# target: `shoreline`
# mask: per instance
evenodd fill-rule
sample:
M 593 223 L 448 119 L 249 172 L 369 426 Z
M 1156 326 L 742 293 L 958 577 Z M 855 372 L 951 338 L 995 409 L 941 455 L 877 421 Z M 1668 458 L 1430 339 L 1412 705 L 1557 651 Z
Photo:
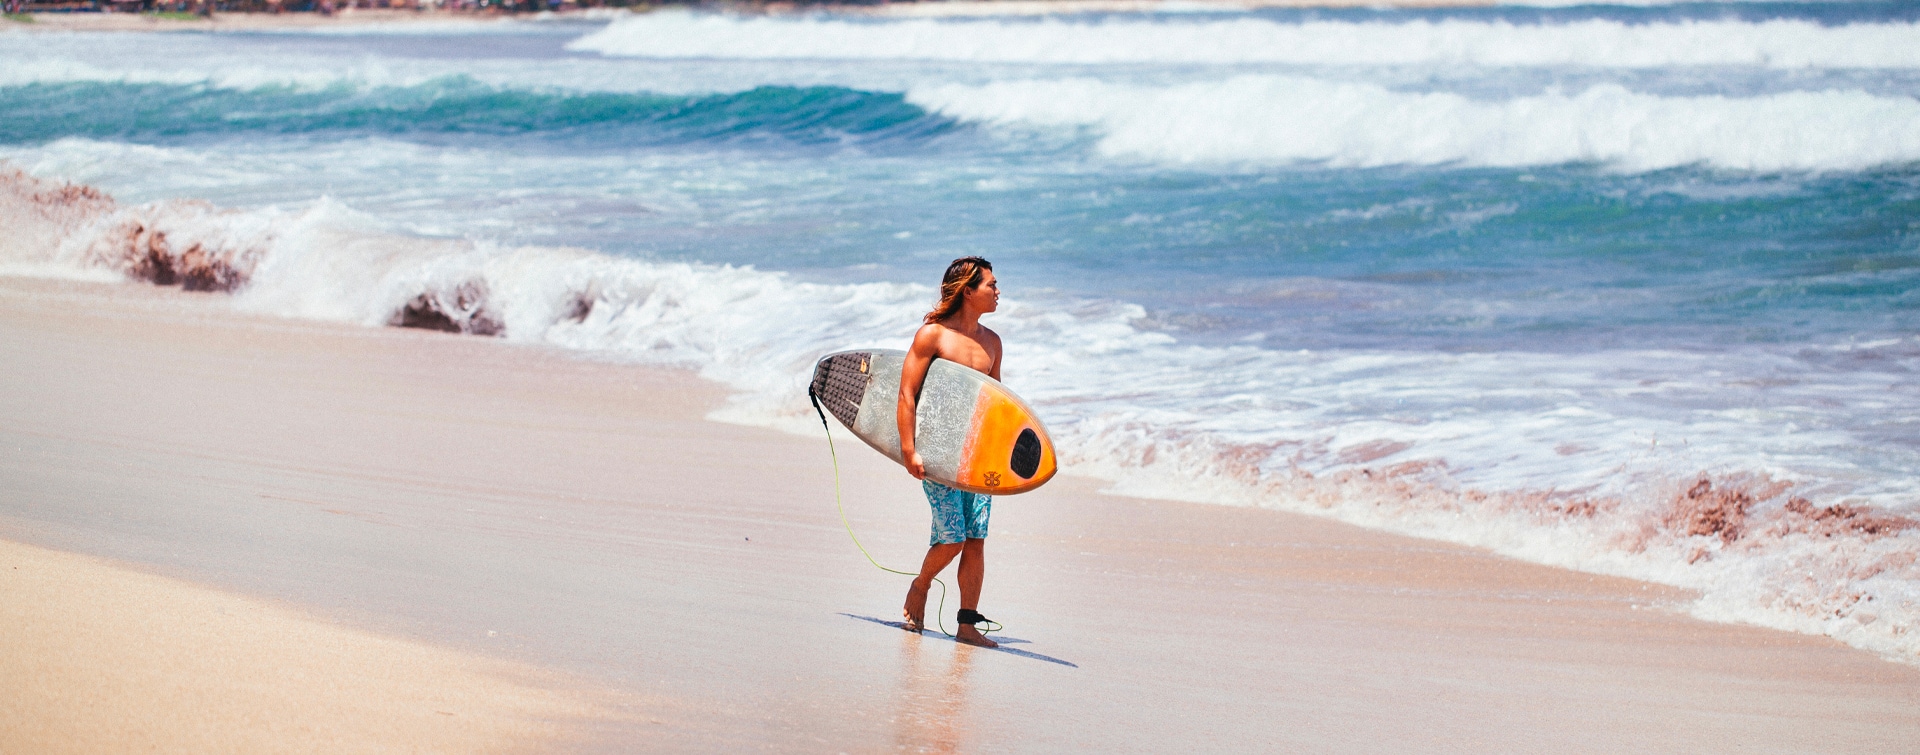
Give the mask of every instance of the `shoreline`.
M 1673 588 L 1522 563 L 1480 551 L 1281 512 L 1104 496 L 1094 481 L 1064 476 L 1041 491 L 1000 502 L 984 612 L 1005 624 L 1019 654 L 980 651 L 872 625 L 899 604 L 900 581 L 862 562 L 840 527 L 822 440 L 703 420 L 722 392 L 690 374 L 574 359 L 553 350 L 416 330 L 297 321 L 235 313 L 220 296 L 131 284 L 81 283 L 0 277 L 0 351 L 17 369 L 0 378 L 0 441 L 17 452 L 0 464 L 0 538 L 129 562 L 159 574 L 295 605 L 361 629 L 573 675 L 676 714 L 664 722 L 603 724 L 589 749 L 619 750 L 643 734 L 669 751 L 741 746 L 1162 749 L 1179 744 L 1421 750 L 1472 745 L 1480 751 L 1682 751 L 1789 748 L 1898 753 L 1919 734 L 1920 671 L 1817 637 L 1693 620 L 1678 610 L 1690 594 Z M 850 523 L 882 564 L 909 564 L 923 548 L 925 520 L 908 481 L 876 454 L 842 457 Z
M 32 11 L 30 24 L 10 19 L 0 20 L 0 29 L 31 31 L 197 31 L 259 31 L 420 24 L 464 24 L 477 26 L 507 21 L 553 20 L 567 22 L 609 21 L 621 12 L 638 13 L 669 9 L 675 6 L 571 9 L 558 12 L 512 13 L 494 11 L 346 8 L 327 16 L 317 12 L 218 12 L 207 18 L 186 18 L 148 13 Z M 717 12 L 777 15 L 828 13 L 896 18 L 918 18 L 1070 15 L 1096 13 L 1139 13 L 1163 10 L 1182 12 L 1224 12 L 1269 9 L 1441 8 L 1492 7 L 1492 0 L 1397 0 L 1382 3 L 1363 0 L 952 0 L 948 2 L 916 2 L 869 4 L 728 3 Z M 687 6 L 690 11 L 713 12 L 711 8 Z
M 1529 397 L 1535 410 L 1533 417 L 1507 417 L 1508 424 L 1541 421 L 1555 426 L 1554 431 L 1541 436 L 1555 435 L 1551 442 L 1519 442 L 1490 444 L 1509 447 L 1491 449 L 1516 454 L 1505 461 L 1490 451 L 1484 456 L 1474 446 L 1483 438 L 1500 438 L 1503 434 L 1497 425 L 1476 419 L 1457 423 L 1446 421 L 1459 407 L 1472 410 L 1464 414 L 1470 417 L 1489 407 L 1475 406 L 1474 391 L 1464 391 L 1412 416 L 1422 422 L 1422 429 L 1414 429 L 1412 424 L 1397 426 L 1399 417 L 1364 430 L 1348 422 L 1334 422 L 1322 426 L 1333 428 L 1331 432 L 1312 430 L 1303 432 L 1255 430 L 1254 437 L 1264 436 L 1281 444 L 1280 449 L 1299 439 L 1313 450 L 1306 462 L 1297 457 L 1290 460 L 1279 454 L 1269 454 L 1256 444 L 1243 444 L 1230 440 L 1232 434 L 1210 434 L 1201 439 L 1209 442 L 1188 442 L 1170 423 L 1156 426 L 1145 422 L 1140 436 L 1132 436 L 1132 429 L 1108 423 L 1103 417 L 1131 417 L 1124 401 L 1111 405 L 1080 402 L 1079 407 L 1099 406 L 1093 414 L 1066 414 L 1073 419 L 1067 427 L 1096 428 L 1084 435 L 1089 446 L 1100 450 L 1084 459 L 1089 464 L 1082 468 L 1091 471 L 1096 463 L 1103 467 L 1099 472 L 1121 489 L 1152 496 L 1202 498 L 1218 503 L 1284 507 L 1311 514 L 1335 516 L 1365 526 L 1396 528 L 1417 535 L 1442 538 L 1471 545 L 1484 545 L 1529 560 L 1678 585 L 1703 588 L 1719 597 L 1732 596 L 1714 606 L 1702 601 L 1700 615 L 1731 620 L 1744 620 L 1780 628 L 1792 629 L 1844 638 L 1855 645 L 1879 651 L 1901 653 L 1908 658 L 1920 658 L 1914 651 L 1914 638 L 1919 636 L 1909 631 L 1913 626 L 1910 603 L 1896 597 L 1912 583 L 1910 571 L 1913 541 L 1904 538 L 1879 551 L 1872 550 L 1877 538 L 1886 533 L 1912 530 L 1912 520 L 1896 515 L 1882 515 L 1881 511 L 1898 511 L 1899 501 L 1891 501 L 1886 509 L 1864 508 L 1851 501 L 1816 495 L 1810 499 L 1796 502 L 1785 488 L 1757 469 L 1804 469 L 1789 462 L 1783 466 L 1775 462 L 1783 457 L 1762 445 L 1748 445 L 1743 438 L 1725 436 L 1726 429 L 1741 423 L 1715 423 L 1704 415 L 1696 415 L 1704 420 L 1691 427 L 1666 422 L 1655 413 L 1644 416 L 1636 414 L 1645 407 L 1636 407 L 1627 402 L 1614 403 L 1602 401 L 1602 414 L 1612 413 L 1604 424 L 1609 431 L 1600 432 L 1591 427 L 1581 429 L 1578 422 L 1549 420 L 1559 409 L 1574 409 L 1551 396 L 1539 394 Z M 637 272 L 650 279 L 659 268 L 606 258 L 615 268 L 625 271 L 619 276 L 594 272 L 585 285 L 567 283 L 574 303 L 549 311 L 550 304 L 537 295 L 520 298 L 517 292 L 529 291 L 525 284 L 560 285 L 561 278 L 551 265 L 578 251 L 571 250 L 550 255 L 544 252 L 533 252 L 529 255 L 541 260 L 544 269 L 537 273 L 524 270 L 489 272 L 492 262 L 468 268 L 466 261 L 457 264 L 465 269 L 459 274 L 489 286 L 499 294 L 488 294 L 490 303 L 474 311 L 476 318 L 469 319 L 454 305 L 466 297 L 464 283 L 456 291 L 452 274 L 443 282 L 409 282 L 404 286 L 415 289 L 407 294 L 421 303 L 418 307 L 405 303 L 405 297 L 391 300 L 377 289 L 361 289 L 353 300 L 336 301 L 330 304 L 371 322 L 390 317 L 439 319 L 440 325 L 479 332 L 499 332 L 502 326 L 499 315 L 504 312 L 516 312 L 525 317 L 537 312 L 552 323 L 529 323 L 527 331 L 516 325 L 514 336 L 521 339 L 544 329 L 561 337 L 576 339 L 574 344 L 587 349 L 605 349 L 616 354 L 622 351 L 621 331 L 610 322 L 604 327 L 597 323 L 576 330 L 565 324 L 560 312 L 568 306 L 584 307 L 581 312 L 619 312 L 623 310 L 603 308 L 601 303 L 616 304 L 636 294 L 644 295 L 643 287 L 622 284 L 611 290 L 624 289 L 603 297 L 598 291 L 621 277 Z M 202 236 L 207 226 L 191 218 L 196 213 L 192 191 L 174 198 L 161 200 L 149 210 L 123 206 L 126 217 L 145 216 L 135 222 L 164 225 L 165 236 L 155 235 L 142 240 L 137 225 L 120 227 L 95 238 L 113 259 L 109 264 L 139 275 L 166 277 L 172 274 L 166 266 L 152 267 L 142 259 L 151 254 L 178 255 L 177 264 L 190 267 L 212 260 L 211 269 L 184 273 L 189 276 L 210 275 L 217 286 L 229 286 L 251 275 L 252 261 L 268 256 L 279 257 L 284 253 L 275 250 L 282 244 L 270 234 L 229 236 L 225 233 L 276 214 L 278 210 L 259 213 L 248 210 L 238 210 L 211 225 L 222 231 Z M 202 76 L 210 76 L 206 81 L 219 81 L 217 92 L 197 91 L 195 84 L 187 83 L 184 89 L 165 89 L 172 92 L 189 92 L 195 100 L 240 102 L 243 122 L 251 120 L 259 113 L 268 113 L 282 109 L 285 95 L 264 91 L 247 93 L 230 90 L 231 85 L 246 90 L 248 81 L 274 80 L 347 82 L 347 88 L 365 90 L 376 100 L 416 100 L 424 93 L 438 99 L 447 88 L 445 80 L 421 79 L 429 67 L 414 68 L 400 80 L 425 84 L 414 90 L 391 90 L 374 82 L 394 80 L 372 70 L 364 74 L 345 72 L 326 66 L 282 80 L 283 73 L 270 68 L 262 69 L 245 60 L 181 79 L 169 75 L 161 78 L 189 82 Z M 1724 449 L 1749 449 L 1752 453 L 1719 453 L 1712 457 L 1719 465 L 1702 464 L 1695 466 L 1686 461 L 1674 462 L 1670 467 L 1664 462 L 1637 467 L 1630 466 L 1642 457 L 1628 437 L 1653 438 L 1683 437 L 1696 431 L 1708 436 L 1708 440 Z M 127 139 L 110 139 L 105 143 L 92 143 L 86 140 L 62 142 L 41 149 L 24 151 L 25 158 L 45 167 L 49 155 L 56 161 L 75 160 L 82 164 L 101 155 L 114 155 L 127 149 L 118 142 L 131 141 L 138 143 L 152 140 L 141 135 Z M 415 128 L 464 130 L 465 116 L 452 120 L 431 111 L 408 112 L 417 105 L 403 105 L 394 114 L 395 120 L 381 114 L 375 120 L 387 122 L 386 127 L 374 129 L 374 142 L 383 143 L 389 138 L 387 128 L 408 131 Z M 714 368 L 711 374 L 736 386 L 748 385 L 767 374 L 754 363 L 726 363 L 706 360 L 728 352 L 727 348 L 708 349 L 702 344 L 687 352 L 688 358 Z M 116 109 L 110 100 L 127 85 L 125 77 L 145 78 L 137 62 L 132 73 L 121 72 L 122 83 L 112 83 L 113 74 L 106 75 L 104 86 L 82 86 L 76 90 L 101 101 L 92 106 L 109 113 Z M 1349 395 L 1365 395 L 1398 389 L 1390 379 L 1351 385 L 1330 384 L 1320 398 L 1320 406 L 1350 408 L 1354 406 L 1337 397 L 1340 392 L 1363 385 L 1363 389 Z M 290 276 L 279 279 L 288 294 L 304 297 L 346 280 L 330 274 L 317 274 L 312 277 Z M 1510 359 L 1498 354 L 1485 362 L 1506 365 L 1505 372 L 1519 376 L 1535 372 L 1558 372 L 1550 366 L 1543 365 L 1537 354 L 1529 357 L 1522 348 Z M 1432 370 L 1425 375 L 1444 385 L 1452 385 L 1446 364 L 1454 358 L 1442 355 L 1443 349 L 1412 360 L 1420 368 Z M 242 126 L 237 135 L 258 134 L 306 128 L 301 122 L 310 120 L 307 115 L 295 115 L 292 120 L 276 123 L 276 117 L 268 117 L 256 126 Z M 623 113 L 644 113 L 640 120 L 651 119 L 659 110 L 645 98 L 627 99 L 620 97 L 610 124 L 629 117 Z M 225 132 L 229 127 L 199 123 L 192 117 L 175 120 L 170 117 L 152 133 L 160 134 L 176 128 L 196 133 L 211 128 L 207 133 Z M 807 426 L 808 420 L 789 411 L 784 414 L 776 412 L 747 412 L 735 415 L 748 422 L 781 422 L 790 427 L 796 422 Z M 1725 392 L 1736 404 L 1750 400 L 1768 404 L 1775 400 L 1760 394 L 1774 391 L 1769 381 L 1760 381 L 1751 399 L 1737 387 Z M 861 108 L 884 107 L 891 96 L 885 86 L 875 92 L 859 91 L 855 97 Z M 1462 487 L 1451 484 L 1453 478 L 1450 463 L 1483 481 L 1493 478 L 1499 481 L 1482 487 Z M 194 243 L 179 241 L 184 235 L 199 239 L 220 238 L 220 252 L 210 257 L 193 252 Z M 396 242 L 396 246 L 418 246 L 442 251 L 459 248 L 461 241 L 442 246 L 442 240 L 425 241 L 394 237 L 382 240 Z M 804 349 L 785 355 L 791 361 L 779 371 L 780 378 L 793 375 L 811 361 Z M 487 115 L 482 120 L 500 117 L 506 122 L 521 123 L 525 113 L 514 113 L 512 107 L 495 108 L 489 104 L 482 109 Z M 1608 496 L 1614 481 L 1642 477 L 1650 481 L 1627 491 L 1633 495 Z M 1311 360 L 1289 362 L 1286 358 L 1274 358 L 1262 367 L 1270 374 L 1280 374 Z M 570 108 L 574 101 L 545 99 L 552 93 L 542 91 L 535 111 Z M 269 38 L 233 38 L 235 44 L 277 48 L 289 40 Z M 1300 415 L 1283 414 L 1268 415 L 1266 420 L 1272 428 L 1289 427 Z M 576 32 L 580 29 L 560 29 L 534 33 L 543 40 L 540 44 L 549 48 L 562 39 L 550 31 Z M 1199 416 L 1188 409 L 1205 406 L 1206 402 L 1175 401 L 1174 406 L 1189 419 Z M 1849 406 L 1843 391 L 1807 391 L 1825 401 L 1830 395 L 1838 400 L 1835 406 Z M 336 104 L 323 106 L 322 110 L 351 106 L 351 100 L 335 99 L 343 92 L 332 92 L 319 97 Z M 757 395 L 752 399 L 768 406 L 779 406 L 785 398 L 774 392 Z M 721 290 L 732 285 L 723 280 L 718 287 L 708 287 L 714 276 L 702 276 L 703 281 L 688 285 L 690 289 Z M 1653 372 L 1665 372 L 1663 363 L 1679 363 L 1668 356 L 1645 360 Z M 1096 378 L 1080 381 L 1082 386 L 1095 387 L 1094 394 L 1110 391 L 1107 381 Z M 1864 545 L 1868 548 L 1826 548 L 1825 553 L 1815 552 L 1831 544 L 1831 537 L 1850 539 L 1849 546 Z M 1905 475 L 1873 466 L 1873 458 L 1865 458 L 1866 462 L 1891 482 L 1897 482 Z M 726 318 L 726 312 L 709 309 L 687 322 L 698 323 L 713 317 Z M 1530 464 L 1534 472 L 1507 478 L 1491 470 L 1528 469 Z M 384 146 L 375 151 L 349 150 L 357 158 L 341 161 L 346 164 L 359 162 L 358 156 L 378 154 L 388 148 Z M 296 146 L 286 156 L 295 163 L 305 160 L 306 149 Z M 1314 382 L 1313 375 L 1326 372 L 1310 366 L 1298 373 L 1306 377 L 1306 385 Z M 490 36 L 478 36 L 458 45 L 485 45 Z M 248 143 L 273 144 L 279 140 L 272 137 L 257 141 L 254 136 L 242 136 Z M 1078 391 L 1079 386 L 1053 386 L 1054 390 L 1064 389 L 1068 395 L 1087 395 Z M 1744 579 L 1750 564 L 1757 565 L 1761 573 L 1755 579 Z M 1625 391 L 1614 395 L 1641 395 L 1640 389 L 1627 385 L 1619 385 Z M 130 44 L 137 41 L 126 37 L 117 42 L 102 37 L 101 44 Z M 48 72 L 51 78 L 74 76 L 74 71 Z M 410 70 L 408 65 L 382 66 L 375 70 Z M 751 337 L 760 327 L 742 328 L 737 334 Z M 1708 473 L 1710 469 L 1725 469 L 1729 473 L 1716 478 Z M 299 209 L 306 200 L 297 200 L 294 212 L 310 212 L 313 208 Z M 1759 367 L 1754 374 L 1772 375 L 1771 367 Z M 922 108 L 912 117 L 918 118 L 937 111 Z M 1179 358 L 1167 363 L 1176 370 L 1184 368 Z M 750 94 L 739 99 L 740 103 L 757 101 L 758 97 Z M 1838 452 L 1833 457 L 1852 461 L 1860 459 Z M 57 47 L 71 43 L 47 39 L 41 40 Z M 1063 403 L 1059 408 L 1063 413 L 1076 411 L 1074 407 Z M 733 21 L 708 19 L 724 26 L 738 25 Z M 1499 384 L 1499 380 L 1477 383 L 1476 388 Z M 1131 365 L 1114 363 L 1113 368 L 1123 371 L 1130 369 Z M 153 240 L 165 238 L 176 239 L 169 246 Z M 304 243 L 310 243 L 304 232 L 293 232 Z M 1801 579 L 1801 575 L 1818 571 L 1819 577 Z M 285 245 L 288 251 L 300 246 L 290 240 Z M 1601 372 L 1589 371 L 1588 375 L 1576 378 L 1582 381 Z M 628 209 L 622 204 L 614 212 L 624 215 Z M 1280 355 L 1284 352 L 1261 352 L 1263 357 Z M 1871 610 L 1862 610 L 1856 617 L 1851 610 L 1856 606 Z M 586 325 L 586 314 L 577 314 L 580 324 Z M 779 279 L 777 270 L 771 278 L 761 278 L 762 282 Z M 321 38 L 315 37 L 295 46 L 304 46 Z M 1271 398 L 1286 399 L 1283 393 L 1275 392 Z M 1077 85 L 1069 89 L 1076 92 L 1099 90 L 1084 90 Z M 761 385 L 778 385 L 778 377 Z M 1706 358 L 1707 366 L 1725 366 L 1709 364 L 1720 360 Z M 636 31 L 646 32 L 647 23 L 642 23 Z M 1615 473 L 1630 469 L 1634 471 L 1629 476 Z M 335 41 L 318 45 L 324 48 L 335 46 Z M 760 21 L 746 21 L 747 25 L 765 25 Z M 83 73 L 80 78 L 98 77 L 93 73 Z M 1893 578 L 1875 578 L 1890 571 Z M 384 107 L 367 112 L 388 113 Z M 276 151 L 286 147 L 275 145 L 266 149 Z M 191 153 L 200 148 L 188 146 L 184 151 Z M 1260 383 L 1262 379 L 1256 375 L 1249 382 Z M 938 125 L 937 118 L 922 123 Z M 316 122 L 325 123 L 331 120 L 323 116 Z M 1838 554 L 1833 559 L 1821 558 L 1827 554 Z M 1716 564 L 1712 561 L 1722 556 L 1729 556 Z M 1652 452 L 1656 444 L 1650 443 L 1645 447 Z M 355 169 L 368 176 L 364 166 Z M 1150 352 L 1162 358 L 1167 352 Z M 692 68 L 702 68 L 705 64 L 693 63 Z M 677 68 L 688 64 L 676 63 L 669 67 Z M 586 253 L 593 256 L 600 253 L 590 249 Z M 686 330 L 670 334 L 674 339 Z M 368 39 L 353 44 L 372 44 Z M 273 169 L 265 169 L 262 174 L 273 174 Z M 367 281 L 361 278 L 354 285 L 362 285 Z M 811 347 L 821 347 L 827 344 L 816 342 Z M 1361 435 L 1342 438 L 1356 431 Z M 514 91 L 517 84 L 503 88 Z M 1641 360 L 1623 354 L 1636 363 Z M 1876 607 L 1870 601 L 1882 600 Z M 1669 443 L 1658 448 L 1673 448 Z M 264 131 L 250 131 L 264 126 Z M 1069 348 L 1069 343 L 1055 343 Z M 1865 550 L 1865 557 L 1855 556 Z M 1680 373 L 1695 371 L 1683 368 Z M 513 72 L 508 78 L 521 76 Z M 616 246 L 622 242 L 610 239 Z M 300 105 L 294 112 L 303 112 Z M 1503 389 L 1519 386 L 1498 386 Z M 1189 493 L 1202 490 L 1197 496 Z M 437 72 L 445 75 L 447 68 Z M 561 331 L 550 330 L 557 325 Z M 259 78 L 264 71 L 267 79 Z M 1750 363 L 1765 363 L 1762 359 Z M 1605 471 L 1611 465 L 1613 472 Z M 1882 503 L 1877 499 L 1869 503 Z

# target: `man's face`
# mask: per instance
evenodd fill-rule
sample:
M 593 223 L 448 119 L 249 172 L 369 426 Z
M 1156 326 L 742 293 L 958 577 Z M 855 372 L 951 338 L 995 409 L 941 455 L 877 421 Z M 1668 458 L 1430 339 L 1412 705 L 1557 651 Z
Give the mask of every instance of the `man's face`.
M 965 304 L 982 313 L 988 313 L 996 311 L 999 297 L 999 290 L 997 286 L 997 280 L 992 270 L 985 270 L 980 284 L 965 293 Z

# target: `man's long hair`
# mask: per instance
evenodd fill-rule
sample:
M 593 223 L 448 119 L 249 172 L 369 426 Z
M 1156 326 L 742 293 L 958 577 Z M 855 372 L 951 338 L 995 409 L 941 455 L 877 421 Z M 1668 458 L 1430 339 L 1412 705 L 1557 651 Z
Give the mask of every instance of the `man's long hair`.
M 962 308 L 964 292 L 977 288 L 984 278 L 984 271 L 992 270 L 991 262 L 981 257 L 969 256 L 954 260 L 946 270 L 941 286 L 941 297 L 935 308 L 925 316 L 924 323 L 935 323 L 952 316 Z

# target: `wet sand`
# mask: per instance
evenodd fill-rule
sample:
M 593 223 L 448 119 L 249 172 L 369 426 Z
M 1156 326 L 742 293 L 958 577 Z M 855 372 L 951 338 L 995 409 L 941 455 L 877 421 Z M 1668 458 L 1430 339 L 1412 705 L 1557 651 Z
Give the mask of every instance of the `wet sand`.
M 551 733 L 578 750 L 1264 750 L 1359 752 L 1908 752 L 1920 735 L 1920 672 L 1820 638 L 1697 621 L 1680 612 L 1689 595 L 1669 588 L 1524 564 L 1479 552 L 1290 514 L 1104 496 L 1094 482 L 1064 476 L 1041 491 L 996 502 L 984 613 L 1005 624 L 1006 653 L 891 629 L 906 583 L 867 565 L 840 528 L 824 440 L 702 420 L 724 394 L 688 373 L 593 362 L 491 339 L 235 315 L 226 298 L 142 286 L 0 278 L 0 540 L 119 560 L 139 572 L 286 607 L 330 630 L 558 674 L 597 696 L 591 720 L 563 717 Z M 841 435 L 848 515 L 881 563 L 909 567 L 925 549 L 926 514 L 915 483 L 883 459 Z M 103 646 L 205 642 L 186 617 L 162 632 L 23 603 L 36 625 L 92 632 Z M 86 657 L 35 665 L 50 697 L 96 695 L 111 679 Z M 39 741 L 82 741 L 89 719 L 28 715 Z M 214 671 L 183 664 L 154 671 L 167 684 L 198 685 Z M 310 731 L 276 730 L 285 749 L 320 749 Z M 160 749 L 194 750 L 197 725 L 177 727 Z M 257 670 L 282 662 L 270 646 L 235 662 Z M 44 661 L 8 646 L 7 674 Z M 273 682 L 253 705 L 295 706 Z M 486 694 L 475 702 L 512 707 L 513 693 Z M 346 655 L 371 664 L 375 651 L 347 646 Z

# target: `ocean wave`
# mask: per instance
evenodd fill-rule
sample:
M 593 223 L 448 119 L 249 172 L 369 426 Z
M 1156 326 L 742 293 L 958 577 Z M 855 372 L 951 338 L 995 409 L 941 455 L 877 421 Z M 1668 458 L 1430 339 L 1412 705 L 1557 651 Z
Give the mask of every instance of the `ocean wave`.
M 0 86 L 0 140 L 22 144 L 68 137 L 145 138 L 257 133 L 286 134 L 333 132 L 384 134 L 541 134 L 590 135 L 616 146 L 644 143 L 772 139 L 801 144 L 865 143 L 932 136 L 951 128 L 951 121 L 906 103 L 902 95 L 828 87 L 762 86 L 739 92 L 696 96 L 502 89 L 458 76 L 405 87 L 337 85 L 311 90 L 268 87 L 240 90 L 189 84 L 79 82 Z
M 1520 167 L 1588 163 L 1634 173 L 1694 165 L 1755 172 L 1851 171 L 1920 161 L 1920 100 L 1854 91 L 1785 92 L 1751 97 L 1652 95 L 1612 84 L 1503 100 L 1480 100 L 1449 92 L 1404 92 L 1373 84 L 1289 76 L 1245 75 L 1223 80 L 1152 86 L 1080 78 L 927 85 L 900 94 L 831 87 L 762 86 L 738 92 L 691 96 L 505 89 L 454 76 L 411 87 L 337 85 L 309 91 L 273 87 L 233 90 L 196 85 L 87 82 L 0 87 L 0 142 L 29 144 L 67 138 L 148 140 L 206 135 L 527 135 L 588 141 L 599 149 L 668 144 L 918 145 L 971 124 L 1086 139 L 1102 157 L 1201 167 L 1255 165 Z
M 1920 663 L 1920 488 L 1905 449 L 1879 444 L 1879 460 L 1847 455 L 1870 445 L 1831 421 L 1831 406 L 1880 389 L 1920 356 L 1920 338 L 1836 346 L 1807 357 L 1763 351 L 1444 354 L 1379 350 L 1286 351 L 1250 346 L 1198 346 L 1143 327 L 1147 312 L 1127 302 L 1039 296 L 1006 301 L 992 323 L 1009 340 L 1007 378 L 1046 415 L 1067 470 L 1108 480 L 1119 493 L 1294 511 L 1474 546 L 1537 562 L 1688 587 L 1702 592 L 1692 610 L 1703 617 L 1826 634 L 1902 661 Z M 734 392 L 714 419 L 817 433 L 803 390 L 812 360 L 829 349 L 903 343 L 934 294 L 930 286 L 892 283 L 830 284 L 742 267 L 622 259 L 577 249 L 514 247 L 397 234 L 339 202 L 322 201 L 304 209 L 232 210 L 181 199 L 127 206 L 90 187 L 47 181 L 0 165 L 0 272 L 58 268 L 227 292 L 236 308 L 285 316 L 446 330 L 579 350 L 599 358 L 693 369 Z M 1754 410 L 1763 389 L 1772 409 Z
M 1075 78 L 923 87 L 910 92 L 908 101 L 960 120 L 1032 127 L 1085 127 L 1098 135 L 1098 148 L 1105 155 L 1177 163 L 1320 163 L 1335 167 L 1402 165 L 1523 166 L 1597 162 L 1636 172 L 1694 164 L 1753 171 L 1848 170 L 1920 160 L 1920 99 L 1876 96 L 1856 91 L 1790 92 L 1748 98 L 1648 95 L 1607 83 L 1575 94 L 1554 93 L 1496 101 L 1480 101 L 1456 94 L 1401 92 L 1376 85 L 1284 76 L 1247 75 L 1220 81 L 1153 87 Z
M 1062 64 L 1274 64 L 1390 66 L 1573 66 L 1607 68 L 1663 68 L 1679 66 L 1753 66 L 1769 68 L 1920 68 L 1920 23 L 1870 23 L 1828 26 L 1806 20 L 1694 21 L 1637 24 L 1598 19 L 1556 24 L 1521 24 L 1457 19 L 1396 22 L 1280 21 L 1254 17 L 1121 16 L 1101 18 L 881 20 L 822 17 L 744 17 L 682 12 L 658 12 L 621 19 L 568 45 L 570 49 L 607 55 L 662 58 L 922 60 Z

